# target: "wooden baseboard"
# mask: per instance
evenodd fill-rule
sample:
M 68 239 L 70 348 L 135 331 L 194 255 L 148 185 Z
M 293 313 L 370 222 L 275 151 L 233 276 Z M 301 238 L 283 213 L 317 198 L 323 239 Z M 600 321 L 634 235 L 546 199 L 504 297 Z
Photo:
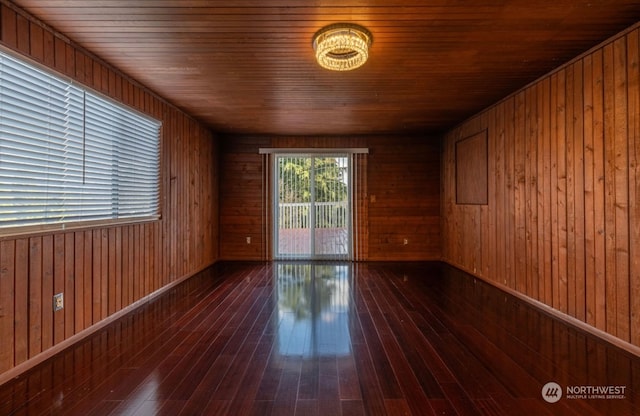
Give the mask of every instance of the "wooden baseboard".
M 176 280 L 148 295 L 140 299 L 103 320 L 79 332 L 20 364 L 1 374 L 0 375 L 0 385 L 1 385 L 19 376 L 58 353 L 93 334 L 108 325 L 145 304 L 153 300 L 184 281 L 216 263 L 215 262 L 193 273 L 184 276 Z
M 640 358 L 640 347 L 616 337 L 604 331 L 594 327 L 578 319 L 564 313 L 542 302 L 532 298 L 498 282 L 490 280 L 460 265 L 454 263 L 442 258 L 442 262 L 446 263 L 471 275 L 533 306 L 545 313 L 563 322 L 576 328 L 599 338 Z

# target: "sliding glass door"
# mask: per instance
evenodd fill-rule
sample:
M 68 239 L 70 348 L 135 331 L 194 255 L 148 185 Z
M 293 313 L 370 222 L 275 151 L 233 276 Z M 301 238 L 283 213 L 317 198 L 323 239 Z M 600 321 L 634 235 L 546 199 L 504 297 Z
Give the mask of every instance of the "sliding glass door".
M 274 254 L 276 259 L 342 259 L 346 260 L 351 258 L 351 211 L 350 158 L 346 155 L 275 155 L 274 211 Z

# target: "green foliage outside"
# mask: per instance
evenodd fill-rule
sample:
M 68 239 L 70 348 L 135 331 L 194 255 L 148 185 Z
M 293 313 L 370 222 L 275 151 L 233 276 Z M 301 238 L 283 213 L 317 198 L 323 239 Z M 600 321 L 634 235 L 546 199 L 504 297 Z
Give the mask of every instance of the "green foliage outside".
M 346 181 L 346 163 L 339 164 L 339 160 L 344 161 L 346 158 L 324 157 L 311 158 L 307 157 L 284 157 L 279 159 L 279 188 L 280 202 L 285 203 L 311 202 L 311 188 L 310 184 L 311 164 L 314 163 L 314 172 L 315 202 L 327 202 L 346 201 L 348 197 L 348 187 Z
M 306 205 L 313 201 L 316 209 L 314 223 L 315 228 L 345 228 L 347 223 L 347 208 L 345 203 L 348 199 L 347 168 L 346 158 L 326 157 L 282 157 L 278 159 L 279 165 L 279 201 L 281 205 L 280 228 L 308 228 L 310 224 L 310 205 Z M 293 207 L 285 207 L 281 204 L 303 204 Z M 311 177 L 314 181 L 314 194 L 312 199 Z

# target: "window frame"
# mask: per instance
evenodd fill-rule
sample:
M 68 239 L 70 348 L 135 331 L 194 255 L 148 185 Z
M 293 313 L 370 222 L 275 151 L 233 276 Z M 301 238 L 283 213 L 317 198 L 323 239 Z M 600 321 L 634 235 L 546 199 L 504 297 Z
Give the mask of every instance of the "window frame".
M 157 135 L 153 139 L 155 146 L 155 152 L 149 153 L 154 161 L 153 168 L 146 171 L 152 181 L 153 196 L 148 199 L 152 212 L 141 215 L 133 215 L 122 217 L 91 219 L 78 219 L 66 220 L 62 217 L 49 223 L 46 216 L 41 216 L 42 223 L 18 225 L 0 225 L 0 240 L 8 238 L 53 232 L 77 230 L 124 225 L 156 222 L 162 219 L 162 208 L 164 199 L 162 157 L 163 120 L 158 119 L 97 90 L 37 61 L 30 57 L 0 44 L 0 52 L 38 71 L 42 72 L 71 87 L 79 89 L 83 98 L 83 102 L 86 103 L 86 96 L 90 95 L 114 107 L 120 112 L 124 112 L 128 115 L 145 119 L 154 125 Z M 83 104 L 82 114 L 83 134 L 87 117 L 87 111 Z M 112 179 L 110 188 L 113 192 L 115 183 Z M 82 137 L 83 147 L 86 143 L 86 138 Z M 86 170 L 84 166 L 82 176 L 86 175 Z M 135 154 L 131 153 L 132 158 Z M 83 155 L 83 159 L 87 157 Z

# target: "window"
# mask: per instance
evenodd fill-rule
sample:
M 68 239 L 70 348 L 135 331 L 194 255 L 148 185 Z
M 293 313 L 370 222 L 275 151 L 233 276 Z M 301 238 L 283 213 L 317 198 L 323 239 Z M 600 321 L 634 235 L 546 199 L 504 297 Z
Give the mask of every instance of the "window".
M 16 233 L 23 227 L 64 228 L 68 223 L 81 224 L 90 221 L 100 221 L 157 219 L 159 215 L 159 146 L 160 122 L 140 114 L 98 94 L 0 50 L 0 233 Z

